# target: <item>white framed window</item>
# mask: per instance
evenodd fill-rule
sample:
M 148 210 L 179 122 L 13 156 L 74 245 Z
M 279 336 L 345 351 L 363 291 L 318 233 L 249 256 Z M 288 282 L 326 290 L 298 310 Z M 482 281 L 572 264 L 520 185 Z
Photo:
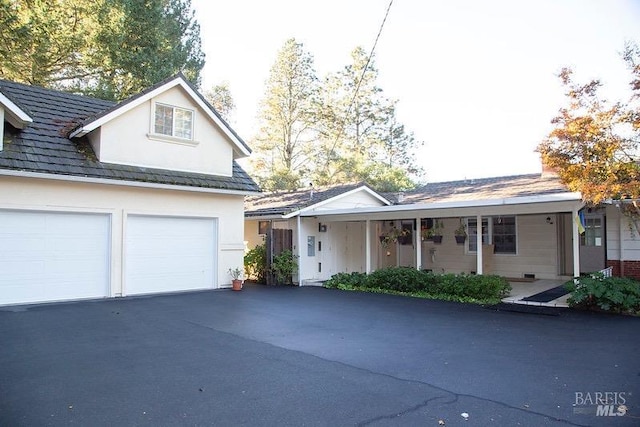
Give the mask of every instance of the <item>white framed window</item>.
M 477 252 L 477 233 L 478 235 L 477 218 L 467 218 L 467 231 L 469 236 L 468 243 L 468 252 Z M 482 222 L 482 244 L 489 244 L 489 232 L 488 219 L 483 217 Z
M 482 219 L 482 244 L 494 244 L 494 254 L 517 254 L 517 229 L 515 216 L 497 216 L 499 217 L 485 218 Z M 469 237 L 468 242 L 468 252 L 477 252 L 477 236 L 478 230 L 476 218 L 467 218 L 467 228 Z
M 162 135 L 189 140 L 193 140 L 193 133 L 194 111 L 187 109 L 164 104 L 156 103 L 154 110 L 154 115 L 153 134 Z
M 494 245 L 494 253 L 499 254 L 516 254 L 517 247 L 516 216 L 500 216 L 498 217 L 493 217 L 492 226 L 492 241 Z
M 598 217 L 588 217 L 584 219 L 584 223 L 585 232 L 580 235 L 580 242 L 582 246 L 602 246 L 603 242 L 603 233 L 602 218 Z

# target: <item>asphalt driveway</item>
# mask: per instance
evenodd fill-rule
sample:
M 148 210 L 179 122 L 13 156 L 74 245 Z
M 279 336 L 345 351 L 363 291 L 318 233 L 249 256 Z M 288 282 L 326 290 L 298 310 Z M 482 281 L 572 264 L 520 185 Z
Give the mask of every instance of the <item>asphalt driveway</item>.
M 315 288 L 281 288 L 247 287 L 241 292 L 226 290 L 150 297 L 6 308 L 0 308 L 0 426 L 84 425 L 89 426 L 137 425 L 296 426 L 404 425 L 438 426 L 441 419 L 448 426 L 536 426 L 571 425 L 640 426 L 640 318 L 562 311 L 559 316 L 516 313 L 453 303 Z

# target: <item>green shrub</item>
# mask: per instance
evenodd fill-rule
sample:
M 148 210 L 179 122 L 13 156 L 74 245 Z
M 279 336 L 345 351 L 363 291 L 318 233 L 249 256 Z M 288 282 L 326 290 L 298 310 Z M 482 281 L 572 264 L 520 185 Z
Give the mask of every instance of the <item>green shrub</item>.
M 388 268 L 375 271 L 369 275 L 366 282 L 366 286 L 370 288 L 376 288 L 385 289 L 403 292 L 413 292 L 423 290 L 424 286 L 423 274 L 418 270 L 412 268 L 402 267 L 396 268 Z
M 339 273 L 333 276 L 327 281 L 324 284 L 325 287 L 332 288 L 339 288 L 346 289 L 353 288 L 364 287 L 366 282 L 367 277 L 366 273 L 353 272 L 351 273 Z
M 267 269 L 266 246 L 264 243 L 257 246 L 247 252 L 244 257 L 244 264 L 247 277 L 255 280 L 260 283 L 264 283 L 266 278 Z
M 271 268 L 278 284 L 291 284 L 293 274 L 297 268 L 297 260 L 298 256 L 293 254 L 291 250 L 283 250 L 280 254 L 273 256 Z
M 600 273 L 595 273 L 588 276 L 578 278 L 576 284 L 572 281 L 568 282 L 565 286 L 572 294 L 567 300 L 570 306 L 591 309 L 597 308 L 604 311 L 608 311 L 618 313 L 640 313 L 640 283 L 631 279 L 615 277 L 605 277 Z
M 435 274 L 405 267 L 394 267 L 378 270 L 368 275 L 361 273 L 339 273 L 326 282 L 324 286 L 345 289 L 358 289 L 375 292 L 408 294 L 428 298 L 467 302 L 498 303 L 502 297 L 507 295 L 511 288 L 507 280 L 499 276 L 483 276 L 460 274 Z

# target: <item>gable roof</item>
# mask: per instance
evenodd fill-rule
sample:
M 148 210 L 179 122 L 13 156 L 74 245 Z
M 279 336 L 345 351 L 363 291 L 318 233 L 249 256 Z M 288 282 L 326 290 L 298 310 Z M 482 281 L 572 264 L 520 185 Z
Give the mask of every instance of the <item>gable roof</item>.
M 272 192 L 254 196 L 247 197 L 245 201 L 245 217 L 273 216 L 285 218 L 289 218 L 295 216 L 299 213 L 310 210 L 316 209 L 327 203 L 340 199 L 356 192 L 362 191 L 371 195 L 385 205 L 390 205 L 389 201 L 363 183 L 351 183 L 330 186 L 316 187 L 286 192 Z
M 98 161 L 86 137 L 70 139 L 67 135 L 77 124 L 88 117 L 99 117 L 119 106 L 112 102 L 79 95 L 6 81 L 0 79 L 0 93 L 22 109 L 29 112 L 33 122 L 23 130 L 12 129 L 5 126 L 5 139 L 4 148 L 0 153 L 0 168 L 5 170 L 4 174 L 52 174 L 61 179 L 65 177 L 81 177 L 85 179 L 113 180 L 113 184 L 121 182 L 152 184 L 242 192 L 259 192 L 258 186 L 240 166 L 234 161 L 231 177 L 104 163 Z
M 191 84 L 181 72 L 180 72 L 135 95 L 96 114 L 85 119 L 74 129 L 70 133 L 71 138 L 83 136 L 110 121 L 118 117 L 154 97 L 174 87 L 181 87 L 189 96 L 216 124 L 234 145 L 234 152 L 239 157 L 245 157 L 250 155 L 251 149 L 218 113 L 215 109 Z

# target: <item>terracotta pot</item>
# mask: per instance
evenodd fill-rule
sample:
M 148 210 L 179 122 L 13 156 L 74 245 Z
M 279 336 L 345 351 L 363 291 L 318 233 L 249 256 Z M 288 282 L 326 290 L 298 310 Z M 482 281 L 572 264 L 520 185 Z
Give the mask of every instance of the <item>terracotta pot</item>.
M 232 280 L 232 288 L 234 291 L 238 291 L 242 290 L 243 281 L 239 279 L 236 279 Z

